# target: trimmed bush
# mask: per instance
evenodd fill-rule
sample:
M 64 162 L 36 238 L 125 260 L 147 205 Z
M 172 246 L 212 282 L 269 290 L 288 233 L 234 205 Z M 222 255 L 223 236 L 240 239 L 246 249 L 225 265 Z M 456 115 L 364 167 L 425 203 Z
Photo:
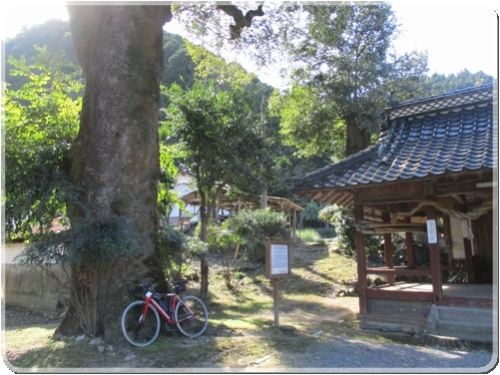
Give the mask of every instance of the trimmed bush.
M 240 245 L 239 254 L 244 254 L 250 261 L 259 261 L 264 259 L 265 253 L 265 241 L 269 240 L 273 238 L 280 239 L 289 239 L 289 235 L 287 227 L 287 218 L 281 213 L 275 212 L 268 209 L 260 209 L 256 210 L 242 210 L 235 216 L 227 220 L 219 227 L 209 227 L 208 243 L 210 248 L 216 250 L 220 253 L 235 253 L 237 247 Z

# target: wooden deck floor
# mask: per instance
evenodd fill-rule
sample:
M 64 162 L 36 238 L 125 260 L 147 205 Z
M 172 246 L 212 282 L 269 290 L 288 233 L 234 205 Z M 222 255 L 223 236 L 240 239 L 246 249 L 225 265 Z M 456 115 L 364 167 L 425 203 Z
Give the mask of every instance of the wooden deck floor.
M 460 284 L 443 284 L 443 304 L 447 305 L 466 306 L 481 306 L 488 307 L 493 306 L 493 285 L 489 284 Z M 412 283 L 402 283 L 392 286 L 385 286 L 379 289 L 389 292 L 391 291 L 418 292 L 432 292 L 432 284 Z
M 443 295 L 446 296 L 473 298 L 493 298 L 493 286 L 489 284 L 443 284 Z M 387 286 L 383 287 L 384 290 L 411 291 L 417 291 L 428 292 L 432 291 L 432 284 L 410 283 L 405 283 L 392 286 Z

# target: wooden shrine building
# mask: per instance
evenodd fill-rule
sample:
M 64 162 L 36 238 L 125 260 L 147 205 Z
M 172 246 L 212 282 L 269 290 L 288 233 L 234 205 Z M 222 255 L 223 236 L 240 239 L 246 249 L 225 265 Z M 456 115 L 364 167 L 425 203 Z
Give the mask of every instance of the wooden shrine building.
M 492 85 L 485 85 L 399 105 L 385 110 L 378 142 L 364 150 L 323 168 L 296 179 L 295 191 L 297 195 L 328 204 L 336 204 L 349 209 L 356 222 L 356 249 L 361 326 L 370 327 L 370 322 L 385 322 L 387 327 L 395 324 L 403 327 L 406 318 L 411 317 L 406 324 L 414 327 L 414 332 L 429 330 L 430 318 L 440 306 L 452 306 L 464 308 L 492 309 L 493 261 L 497 259 L 498 244 L 494 244 L 493 210 L 497 208 L 492 195 L 496 187 L 497 149 L 497 99 Z M 384 239 L 385 265 L 381 267 L 368 267 L 364 240 L 366 234 L 382 234 Z M 395 266 L 393 260 L 392 233 L 401 233 L 406 239 L 407 264 Z M 414 237 L 415 233 L 424 233 L 428 248 L 428 262 L 416 262 Z M 465 284 L 448 283 L 447 276 L 463 270 Z M 387 284 L 367 287 L 367 277 L 383 277 Z

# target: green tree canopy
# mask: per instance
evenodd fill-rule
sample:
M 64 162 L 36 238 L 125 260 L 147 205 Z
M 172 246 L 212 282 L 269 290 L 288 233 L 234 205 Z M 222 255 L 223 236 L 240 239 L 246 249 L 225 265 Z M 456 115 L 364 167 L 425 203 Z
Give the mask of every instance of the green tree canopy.
M 184 88 L 188 88 L 191 87 L 194 81 L 194 74 L 195 64 L 188 52 L 185 40 L 179 35 L 164 32 L 163 50 L 164 54 L 164 66 L 162 80 L 162 85 L 169 88 L 174 82 Z
M 6 233 L 12 239 L 19 237 L 25 239 L 32 238 L 32 228 L 38 228 L 37 234 L 43 234 L 49 230 L 53 219 L 65 210 L 65 202 L 70 194 L 76 194 L 69 181 L 69 150 L 78 128 L 79 112 L 81 108 L 81 91 L 83 87 L 80 80 L 81 70 L 75 65 L 62 59 L 60 55 L 52 55 L 44 48 L 37 47 L 38 55 L 32 58 L 33 63 L 27 63 L 25 56 L 18 59 L 10 57 L 8 62 L 12 66 L 10 75 L 24 78 L 25 82 L 17 91 L 7 87 L 4 97 L 5 119 L 5 215 Z
M 178 150 L 183 162 L 193 174 L 201 199 L 201 219 L 204 230 L 223 187 L 231 186 L 232 189 L 247 193 L 257 192 L 264 182 L 260 173 L 262 164 L 266 159 L 266 149 L 264 139 L 254 131 L 255 117 L 245 91 L 234 89 L 224 91 L 213 81 L 207 84 L 197 81 L 189 91 L 182 91 L 180 87 L 175 85 L 167 92 L 170 102 L 167 112 L 167 125 L 179 139 Z M 202 239 L 206 238 L 204 233 Z
M 392 54 L 391 45 L 397 34 L 397 22 L 390 5 L 383 3 L 344 3 L 329 5 L 303 5 L 305 15 L 301 25 L 292 30 L 294 38 L 287 42 L 286 47 L 295 58 L 294 75 L 296 81 L 284 98 L 278 101 L 282 122 L 282 132 L 288 144 L 296 144 L 302 154 L 311 155 L 315 151 L 336 153 L 340 157 L 354 153 L 366 147 L 380 119 L 379 114 L 386 102 L 388 91 L 393 89 L 397 81 L 400 89 L 405 88 L 420 77 L 427 69 L 426 55 L 414 53 L 397 58 Z

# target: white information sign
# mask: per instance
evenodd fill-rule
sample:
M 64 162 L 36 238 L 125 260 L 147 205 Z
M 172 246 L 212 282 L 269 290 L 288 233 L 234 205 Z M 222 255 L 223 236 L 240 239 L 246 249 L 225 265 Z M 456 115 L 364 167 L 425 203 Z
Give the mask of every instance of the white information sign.
M 427 229 L 428 243 L 431 244 L 435 244 L 438 242 L 437 237 L 437 231 L 436 220 L 432 219 L 433 220 L 427 220 Z
M 288 255 L 289 257 L 288 246 L 285 244 L 271 244 L 270 247 L 271 275 L 275 275 L 288 274 L 289 272 L 289 262 Z

